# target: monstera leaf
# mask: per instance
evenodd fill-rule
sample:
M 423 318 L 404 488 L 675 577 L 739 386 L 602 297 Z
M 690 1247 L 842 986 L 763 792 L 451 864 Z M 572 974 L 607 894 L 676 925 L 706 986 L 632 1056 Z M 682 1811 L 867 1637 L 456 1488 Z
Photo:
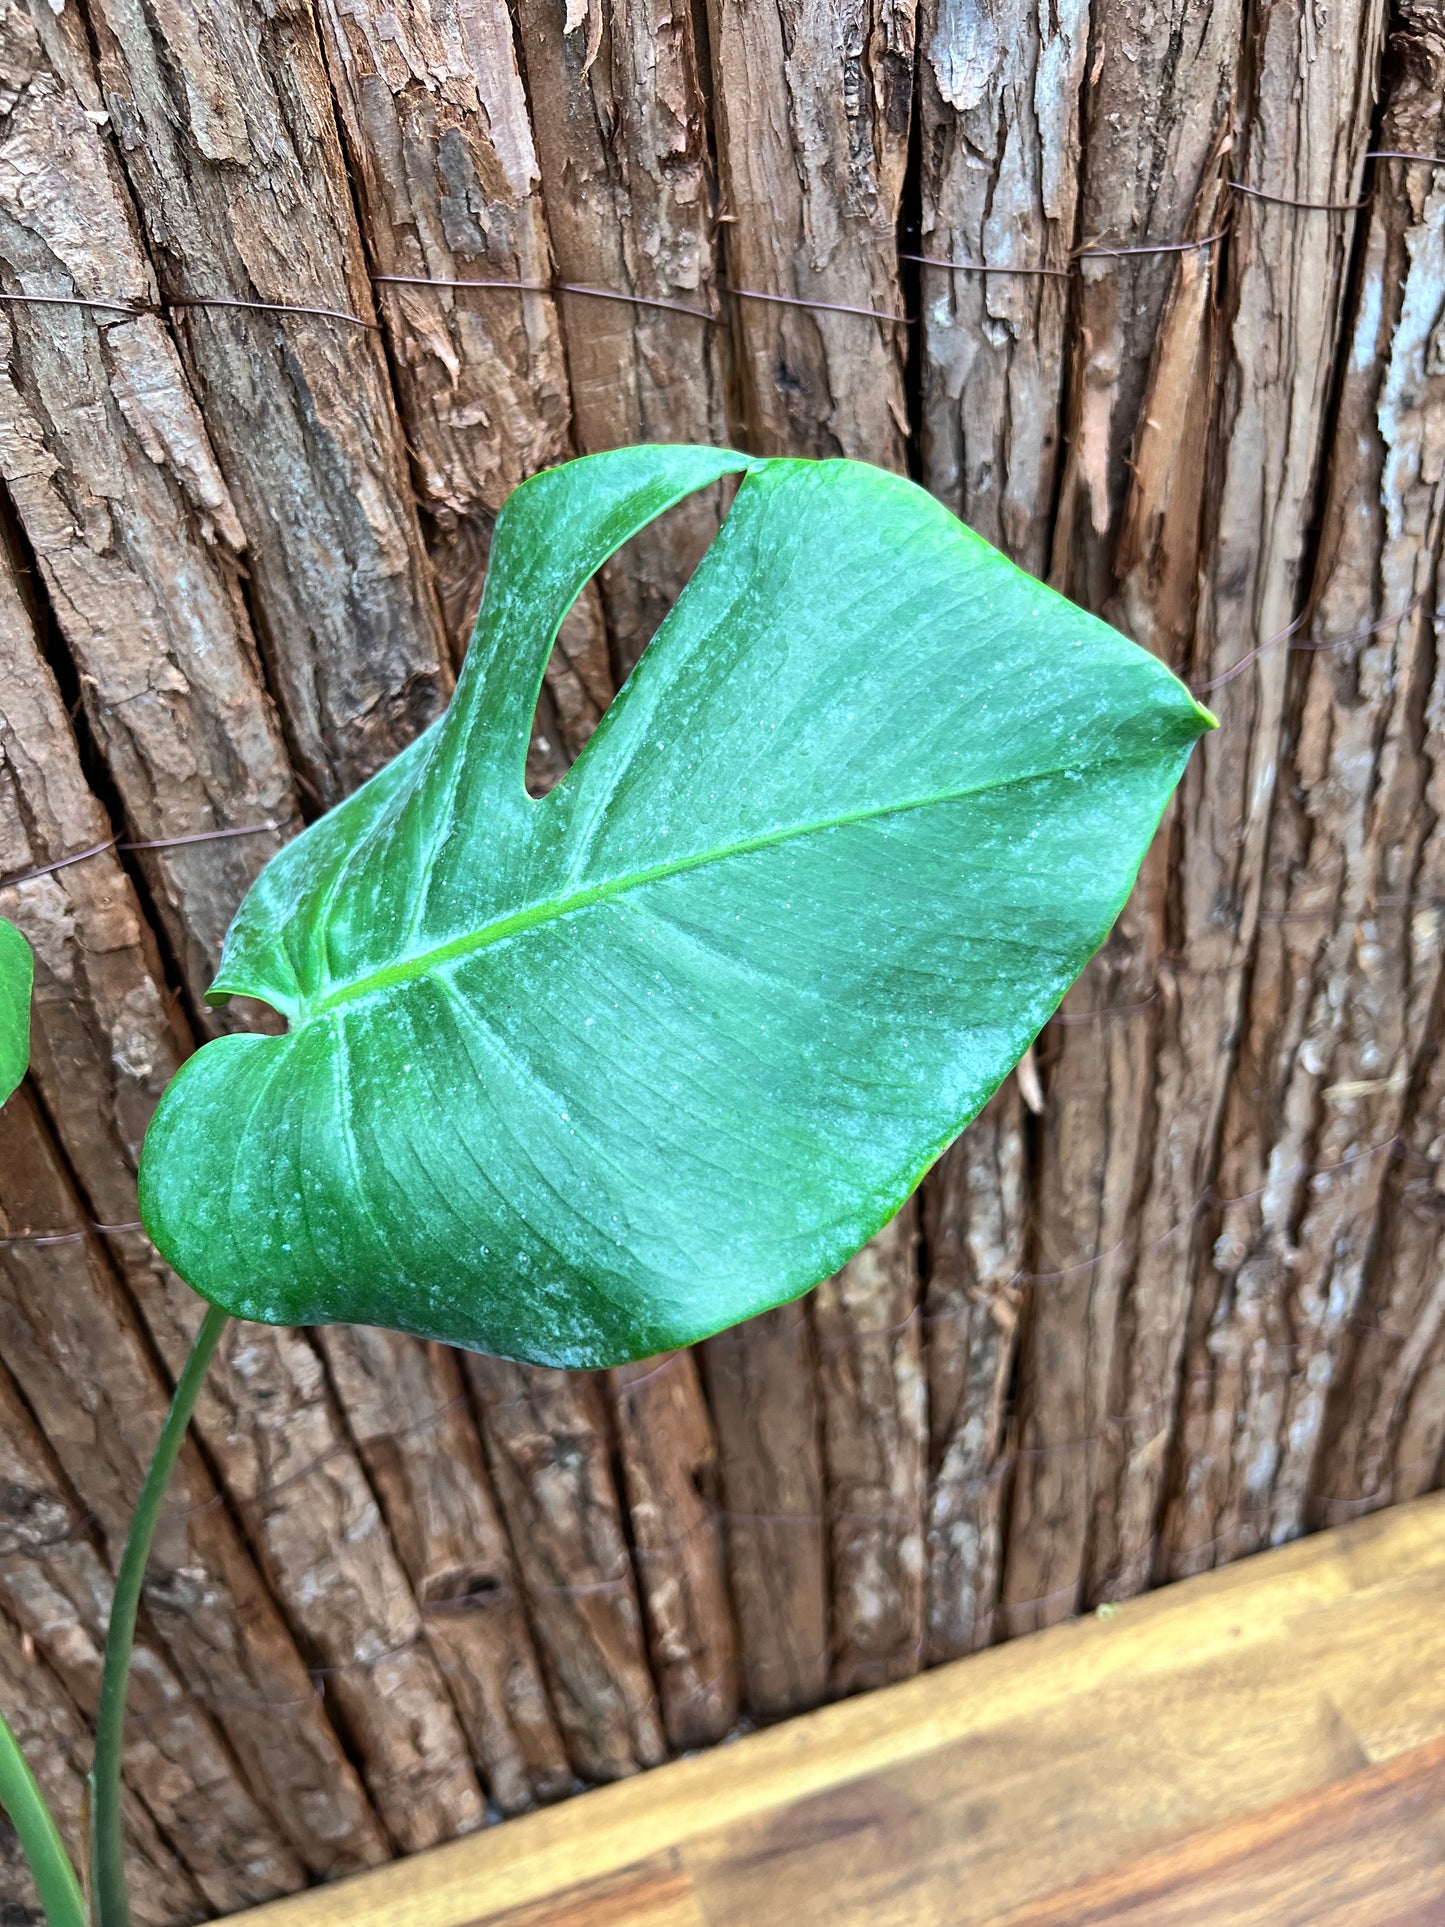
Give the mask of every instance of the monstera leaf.
M 33 973 L 32 953 L 26 940 L 18 929 L 6 920 L 0 918 L 0 1104 L 11 1095 L 22 1079 L 28 1066 L 30 1035 L 30 1007 Z
M 522 485 L 499 517 L 476 635 L 449 712 L 384 772 L 274 858 L 241 906 L 212 995 L 264 998 L 290 1021 L 286 1036 L 228 1035 L 194 1055 L 165 1094 L 144 1150 L 141 1210 L 162 1253 L 208 1299 L 260 1321 L 377 1323 L 513 1357 L 569 1366 L 601 1366 L 692 1340 L 795 1295 L 835 1269 L 888 1218 L 1011 1068 L 1110 927 L 1207 714 L 1157 661 L 1022 574 L 910 482 L 852 462 L 761 461 L 699 448 L 638 448 L 576 461 Z M 670 503 L 733 470 L 745 475 L 722 532 L 569 776 L 542 801 L 524 790 L 524 756 L 543 669 L 562 616 L 605 557 Z

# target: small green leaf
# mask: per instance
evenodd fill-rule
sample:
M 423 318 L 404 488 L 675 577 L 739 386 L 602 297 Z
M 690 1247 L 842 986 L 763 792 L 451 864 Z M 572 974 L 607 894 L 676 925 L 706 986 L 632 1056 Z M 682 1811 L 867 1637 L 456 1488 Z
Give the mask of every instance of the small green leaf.
M 29 944 L 19 930 L 6 920 L 0 918 L 0 1104 L 10 1096 L 23 1078 L 28 1067 L 30 1044 L 30 1007 L 33 978 L 33 959 Z
M 834 1270 L 891 1215 L 1014 1064 L 1110 927 L 1207 714 L 1156 660 L 1017 570 L 913 484 L 858 463 L 762 460 L 694 448 L 638 448 L 572 462 L 518 488 L 499 517 L 478 628 L 451 709 L 386 771 L 271 860 L 235 919 L 213 995 L 251 994 L 286 1014 L 288 1035 L 223 1037 L 189 1060 L 159 1106 L 141 1165 L 142 1214 L 161 1252 L 204 1295 L 238 1315 L 273 1322 L 378 1323 L 517 1358 L 596 1366 L 683 1344 L 794 1296 Z M 524 755 L 542 672 L 560 621 L 588 578 L 626 538 L 691 489 L 745 470 L 735 506 L 683 595 L 568 778 L 540 802 L 524 790 Z

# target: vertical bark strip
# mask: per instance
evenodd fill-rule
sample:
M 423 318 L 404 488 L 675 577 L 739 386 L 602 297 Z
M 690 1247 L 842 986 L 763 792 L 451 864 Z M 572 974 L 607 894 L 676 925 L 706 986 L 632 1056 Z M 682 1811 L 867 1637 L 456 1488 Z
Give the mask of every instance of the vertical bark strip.
M 75 663 L 87 716 L 122 801 L 130 835 L 143 840 L 260 824 L 258 834 L 142 854 L 151 894 L 196 1002 L 214 972 L 224 931 L 250 878 L 299 822 L 280 730 L 265 691 L 240 587 L 244 535 L 171 340 L 158 317 L 9 301 L 0 317 L 0 471 L 35 557 L 60 632 Z M 61 295 L 153 305 L 156 291 L 127 192 L 103 124 L 105 117 L 77 12 L 8 5 L 0 16 L 0 54 L 7 80 L 0 102 L 0 281 L 8 294 Z
M 1018 1464 L 1015 1468 L 1005 1591 L 1005 1629 L 1012 1633 L 1055 1622 L 1077 1610 L 1088 1550 L 1092 1495 L 1097 1485 L 1110 1484 L 1102 1460 L 1121 1449 L 1132 1458 L 1164 1452 L 1171 1412 L 1166 1378 L 1152 1408 L 1121 1414 L 1111 1401 L 1121 1377 L 1116 1358 L 1127 1282 L 1138 1253 L 1136 1210 L 1141 1146 L 1151 1138 L 1150 1072 L 1158 1024 L 1157 970 L 1163 935 L 1163 888 L 1170 849 L 1158 839 L 1129 903 L 1092 969 L 1051 1030 L 1044 1058 L 1048 1095 L 1041 1136 L 1036 1265 L 1019 1386 Z
M 1378 165 L 1314 592 L 1311 641 L 1348 638 L 1305 659 L 1293 782 L 1283 794 L 1270 878 L 1279 895 L 1268 911 L 1261 958 L 1278 953 L 1259 1078 L 1277 1118 L 1265 1196 L 1228 1218 L 1270 1346 L 1250 1390 L 1255 1453 L 1277 1452 L 1269 1496 L 1271 1537 L 1405 1490 L 1422 1490 L 1438 1455 L 1439 1433 L 1417 1400 L 1417 1381 L 1440 1335 L 1441 1310 L 1428 1211 L 1440 1107 L 1441 947 L 1445 877 L 1440 719 L 1444 691 L 1436 612 L 1445 503 L 1439 448 L 1445 388 L 1440 359 L 1440 290 L 1445 274 L 1445 170 L 1392 160 Z M 1435 6 L 1405 6 L 1396 14 L 1380 145 L 1429 155 L 1445 146 L 1445 24 Z M 1306 1147 L 1311 1161 L 1340 1167 L 1309 1186 L 1286 1187 L 1275 1174 Z
M 25 932 L 35 951 L 36 975 L 32 1014 L 32 1075 L 60 1132 L 67 1159 L 86 1189 L 83 1203 L 56 1172 L 48 1152 L 34 1162 L 38 1191 L 27 1200 L 8 1173 L 0 1191 L 15 1231 L 69 1231 L 95 1213 L 107 1226 L 133 1226 L 137 1215 L 135 1171 L 144 1129 L 159 1094 L 190 1046 L 172 1011 L 140 906 L 115 854 L 105 851 L 0 892 L 0 910 Z M 26 1257 L 51 1276 L 42 1254 L 51 1251 L 59 1289 L 73 1296 L 45 1354 L 48 1390 L 64 1406 L 63 1378 L 102 1374 L 100 1387 L 77 1386 L 77 1410 L 99 1397 L 95 1423 L 108 1426 L 107 1381 L 129 1368 L 140 1374 L 119 1436 L 124 1445 L 107 1532 L 121 1532 L 149 1445 L 129 1428 L 158 1428 L 167 1389 L 140 1359 L 139 1339 L 111 1284 L 107 1258 L 121 1269 L 173 1371 L 179 1369 L 199 1307 L 138 1230 L 118 1230 L 104 1238 L 9 1252 L 17 1283 L 32 1274 Z M 381 1837 L 288 1636 L 267 1606 L 239 1688 L 222 1656 L 217 1713 L 225 1727 L 254 1705 L 258 1716 L 235 1741 L 241 1758 L 266 1758 L 264 1779 L 286 1832 L 309 1867 L 322 1872 L 368 1863 L 383 1853 Z M 0 595 L 0 874 L 20 875 L 101 842 L 109 827 L 85 784 L 60 694 L 39 653 L 13 578 L 2 574 Z M 265 1753 L 266 1705 L 292 1705 L 293 1743 Z M 100 1467 L 87 1463 L 74 1482 L 87 1492 Z M 39 1397 L 27 1371 L 18 1373 L 33 1406 Z M 254 1576 L 248 1576 L 238 1602 L 258 1592 Z M 223 1615 L 232 1609 L 218 1592 L 210 1607 Z M 206 1670 L 186 1677 L 201 1692 Z M 333 1556 L 318 1531 L 318 1556 Z
M 611 1473 L 606 1417 L 597 1384 L 590 1376 L 469 1355 L 466 1362 L 498 1499 L 503 1513 L 556 1714 L 577 1774 L 586 1781 L 615 1780 L 661 1761 L 666 1747 L 645 1651 L 641 1618 L 619 1503 Z
M 775 1718 L 813 1706 L 823 1698 L 828 1681 L 829 1631 L 823 1470 L 816 1363 L 805 1306 L 795 1301 L 706 1342 L 700 1355 L 717 1433 L 730 1574 L 738 1624 L 745 1706 L 756 1717 Z
M 1277 785 L 1291 654 L 1283 644 L 1298 616 L 1306 585 L 1300 580 L 1335 352 L 1341 334 L 1344 279 L 1363 176 L 1384 26 L 1381 0 L 1355 0 L 1324 15 L 1274 8 L 1261 15 L 1253 34 L 1251 94 L 1234 165 L 1251 194 L 1237 196 L 1230 256 L 1229 328 L 1211 470 L 1193 677 L 1220 714 L 1222 728 L 1199 746 L 1181 791 L 1179 1064 L 1171 1115 L 1191 1120 L 1195 1142 L 1185 1150 L 1196 1200 L 1212 1180 L 1223 1198 L 1242 1196 L 1266 1176 L 1252 1158 L 1240 1159 L 1240 1106 L 1253 1106 L 1254 1047 L 1241 1005 L 1266 885 L 1267 837 Z M 1260 1338 L 1250 1275 L 1225 1223 L 1209 1215 L 1196 1242 L 1181 1232 L 1176 1250 L 1197 1249 L 1179 1434 L 1182 1475 L 1164 1516 L 1159 1561 L 1169 1574 L 1190 1571 L 1267 1537 L 1271 1455 L 1236 1456 L 1239 1425 Z M 1222 1125 L 1227 1132 L 1217 1171 L 1212 1168 Z M 1343 205 L 1298 208 L 1284 200 Z
M 1076 1495 L 1091 1521 L 1069 1515 L 1063 1528 L 1082 1557 L 1084 1603 L 1130 1595 L 1148 1584 L 1175 1415 L 1192 1276 L 1188 1253 L 1198 1207 L 1196 1122 L 1183 1087 L 1182 1006 L 1174 877 L 1183 858 L 1173 803 L 1120 925 L 1069 1000 L 1050 1041 L 1049 1105 L 1056 1122 L 1043 1134 L 1039 1210 L 1055 1244 L 1080 1214 L 1096 1211 L 1107 1233 L 1097 1250 L 1103 1262 L 1054 1282 L 1085 1276 L 1117 1305 L 1118 1324 L 1108 1349 L 1109 1377 L 1092 1390 L 1105 1415 Z M 1179 255 L 1142 406 L 1116 560 L 1119 575 L 1109 611 L 1119 625 L 1178 669 L 1186 664 L 1195 620 L 1209 425 L 1219 350 L 1219 255 L 1213 248 Z M 1221 175 L 1206 186 L 1188 226 L 1194 239 L 1218 230 L 1227 201 Z M 1051 1436 L 1066 1442 L 1076 1435 L 1067 1416 Z M 1045 1317 L 1047 1296 L 1034 1300 L 1035 1321 Z M 1142 1035 L 1112 1038 L 1118 1025 Z
M 227 1331 L 198 1404 L 196 1423 L 262 1563 L 314 1665 L 327 1702 L 344 1724 L 372 1801 L 399 1850 L 413 1852 L 482 1825 L 485 1807 L 456 1711 L 425 1637 L 420 1611 L 315 1349 L 303 1333 L 236 1321 Z M 172 1372 L 205 1308 L 182 1286 L 162 1305 L 147 1305 L 148 1320 Z
M 556 269 L 566 283 L 640 297 L 636 303 L 569 292 L 561 295 L 578 448 L 590 452 L 640 442 L 727 443 L 718 329 L 707 318 L 715 313 L 712 204 L 704 110 L 691 12 L 666 0 L 592 0 L 580 7 L 525 6 L 518 15 Z M 716 488 L 689 497 L 660 524 L 641 533 L 602 574 L 616 677 L 628 674 L 717 529 L 723 494 Z
M 514 47 L 512 19 L 503 0 L 453 7 L 431 0 L 353 5 L 327 0 L 320 10 L 328 61 L 371 261 L 377 275 L 537 284 L 527 290 L 381 284 L 377 299 L 391 346 L 407 440 L 450 636 L 461 647 L 476 613 L 493 519 L 519 481 L 570 454 L 570 404 L 556 304 L 547 289 L 552 269 L 534 138 Z
M 303 1866 L 278 1838 L 274 1825 L 259 1809 L 212 1722 L 183 1686 L 144 1626 L 140 1627 L 131 1667 L 125 1761 L 125 1779 L 173 1846 L 210 1907 L 228 1913 L 293 1890 L 306 1880 Z M 83 1516 L 7 1376 L 0 1374 L 0 1605 L 36 1648 L 89 1722 L 95 1720 L 112 1591 L 110 1575 L 87 1535 Z
M 1219 231 L 1223 220 L 1198 233 L 1195 215 L 1218 170 L 1220 137 L 1230 130 L 1242 42 L 1243 0 L 1202 7 L 1180 0 L 1159 7 L 1134 0 L 1096 0 L 1090 11 L 1092 54 L 1083 92 L 1078 211 L 1080 262 L 1070 334 L 1069 390 L 1062 481 L 1052 537 L 1052 579 L 1064 592 L 1098 610 L 1112 590 L 1118 533 L 1130 483 L 1129 457 L 1142 425 L 1144 393 L 1163 312 L 1180 264 L 1175 244 Z M 1099 255 L 1086 252 L 1106 248 L 1165 251 Z
M 907 420 L 903 386 L 905 339 L 902 314 L 895 236 L 906 162 L 914 65 L 915 0 L 849 0 L 831 9 L 811 0 L 708 0 L 714 103 L 727 270 L 733 297 L 733 326 L 749 443 L 761 454 L 848 456 L 900 470 L 905 466 Z
M 29 1090 L 23 1087 L 0 1110 L 0 1237 L 0 1357 L 25 1396 L 79 1500 L 93 1518 L 113 1570 L 164 1414 L 169 1393 L 96 1238 L 40 1243 L 21 1234 L 69 1230 L 86 1219 Z M 264 1789 L 294 1850 L 317 1871 L 339 1873 L 386 1856 L 386 1846 L 307 1674 L 195 1449 L 185 1446 L 159 1526 L 144 1593 L 146 1612 L 183 1680 L 216 1715 L 252 1787 Z
M 1424 1073 L 1406 1111 L 1399 1156 L 1385 1190 L 1365 1291 L 1348 1327 L 1325 1436 L 1309 1497 L 1312 1524 L 1330 1525 L 1376 1507 L 1412 1498 L 1439 1485 L 1445 1440 L 1445 1100 L 1445 1053 L 1438 1044 L 1445 1008 L 1437 1008 Z M 1437 675 L 1431 714 L 1437 730 L 1445 720 L 1445 676 Z
M 811 1300 L 822 1406 L 833 1645 L 830 1687 L 838 1694 L 864 1690 L 913 1675 L 923 1662 L 926 1581 L 924 1527 L 927 1457 L 927 1391 L 923 1365 L 917 1266 L 918 1213 L 912 1200 L 841 1272 L 821 1285 Z
M 417 1614 L 354 1452 L 339 1425 L 314 1353 L 299 1335 L 237 1325 L 211 1375 L 196 1419 L 222 1477 L 262 1549 L 272 1584 L 321 1666 L 337 1670 L 333 1698 L 352 1721 L 368 1783 L 400 1843 L 426 1844 L 481 1819 L 480 1800 L 446 1694 L 423 1653 L 377 1660 L 419 1634 Z M 190 1046 L 172 1016 L 131 887 L 110 852 L 24 882 L 0 898 L 37 948 L 34 1077 L 59 1125 L 68 1156 L 102 1222 L 125 1227 L 136 1220 L 135 1170 L 145 1125 L 162 1088 Z M 0 580 L 0 741 L 5 751 L 5 780 L 0 781 L 0 860 L 8 873 L 21 873 L 102 841 L 104 821 L 86 789 L 57 688 L 41 661 L 12 580 Z M 126 1231 L 107 1239 L 172 1377 L 179 1373 L 204 1307 L 160 1262 L 143 1234 Z M 290 1450 L 322 1461 L 314 1476 L 276 1475 L 272 1461 Z M 390 1695 L 375 1696 L 364 1669 L 382 1662 L 390 1669 Z M 282 1496 L 273 1502 L 267 1489 L 279 1479 Z M 88 1216 L 77 1203 L 70 1224 Z
M 90 1748 L 85 1721 L 57 1678 L 6 1615 L 0 1611 L 0 1698 L 75 1865 L 81 1864 L 86 1829 L 85 1780 Z M 137 1927 L 173 1927 L 173 1923 L 202 1920 L 206 1910 L 201 1894 L 159 1832 L 148 1810 L 128 1786 L 123 1793 L 127 1875 Z M 43 1921 L 37 1896 L 15 1834 L 8 1825 L 0 1826 L 0 1893 L 20 1924 Z
M 206 0 L 202 6 L 145 8 L 136 0 L 96 0 L 87 13 L 99 54 L 100 85 L 175 327 L 249 547 L 247 564 L 270 674 L 299 767 L 320 801 L 328 805 L 386 762 L 437 714 L 449 682 L 440 618 L 421 541 L 317 31 L 309 8 L 289 3 L 270 10 L 243 0 Z M 218 301 L 322 306 L 369 322 L 234 306 L 188 305 Z
M 929 1483 L 927 1525 L 927 1656 L 930 1664 L 956 1658 L 990 1643 L 994 1636 L 1003 1559 L 1007 1400 L 1019 1329 L 1026 1204 L 1022 1108 L 1016 1082 L 1011 1078 L 924 1181 L 923 1218 L 928 1274 L 924 1303 L 929 1427 Z
M 453 661 L 460 662 L 477 613 L 495 517 L 507 495 L 529 474 L 573 455 L 567 382 L 536 149 L 508 8 L 500 0 L 454 9 L 426 0 L 352 6 L 330 0 L 319 10 L 330 73 L 396 379 L 398 402 Z M 585 742 L 613 693 L 606 634 L 596 591 L 589 587 L 567 618 L 548 668 L 528 765 L 528 787 L 539 794 L 556 782 Z M 521 283 L 466 290 L 448 282 Z
M 1059 453 L 1069 262 L 1076 226 L 1078 101 L 1087 47 L 1088 0 L 1011 0 L 982 10 L 958 0 L 924 0 L 919 21 L 922 182 L 921 252 L 928 258 L 986 264 L 995 272 L 922 268 L 924 477 L 931 492 L 1033 574 L 1048 568 L 1050 514 Z
M 718 1520 L 718 1448 L 692 1352 L 679 1352 L 609 1373 L 613 1416 L 642 1599 L 649 1629 L 651 1655 L 668 1741 L 676 1751 L 712 1743 L 727 1735 L 737 1720 L 739 1698 L 736 1639 L 727 1587 L 722 1528 Z
M 539 1669 L 512 1558 L 466 1403 L 459 1361 L 448 1349 L 373 1328 L 327 1327 L 316 1336 L 422 1615 L 427 1644 L 449 1688 L 494 1805 L 509 1815 L 569 1791 L 573 1781 Z

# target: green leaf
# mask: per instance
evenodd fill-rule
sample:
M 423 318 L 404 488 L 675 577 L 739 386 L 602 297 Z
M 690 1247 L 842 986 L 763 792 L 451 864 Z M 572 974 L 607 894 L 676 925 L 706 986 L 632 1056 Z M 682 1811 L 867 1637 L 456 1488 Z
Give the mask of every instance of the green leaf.
M 0 1104 L 9 1097 L 24 1077 L 29 1061 L 30 1039 L 30 1006 L 33 977 L 33 959 L 29 944 L 19 930 L 6 920 L 0 918 Z
M 835 1269 L 889 1217 L 1008 1072 L 1110 927 L 1207 714 L 1157 661 L 1021 573 L 908 481 L 856 463 L 764 460 L 692 448 L 634 448 L 567 464 L 518 488 L 499 517 L 478 627 L 451 709 L 386 771 L 274 858 L 241 906 L 213 993 L 262 997 L 291 1021 L 284 1038 L 228 1035 L 192 1057 L 163 1098 L 144 1150 L 141 1212 L 161 1252 L 204 1295 L 238 1315 L 272 1322 L 372 1322 L 542 1363 L 594 1367 L 692 1340 L 796 1295 Z M 543 801 L 524 792 L 524 752 L 543 669 L 560 620 L 590 575 L 627 537 L 687 492 L 739 469 L 747 472 L 724 528 L 571 774 Z

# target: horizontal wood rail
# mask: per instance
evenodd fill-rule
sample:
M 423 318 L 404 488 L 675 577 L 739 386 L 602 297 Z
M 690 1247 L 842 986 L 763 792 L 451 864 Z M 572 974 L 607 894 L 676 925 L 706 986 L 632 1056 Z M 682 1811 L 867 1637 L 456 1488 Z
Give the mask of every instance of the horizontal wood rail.
M 1297 1921 L 1326 1926 L 1445 1919 L 1445 1495 L 1433 1495 L 772 1728 L 334 1887 L 315 1890 L 243 1915 L 236 1927 L 776 1927 L 944 1927 L 1173 1927 Z

